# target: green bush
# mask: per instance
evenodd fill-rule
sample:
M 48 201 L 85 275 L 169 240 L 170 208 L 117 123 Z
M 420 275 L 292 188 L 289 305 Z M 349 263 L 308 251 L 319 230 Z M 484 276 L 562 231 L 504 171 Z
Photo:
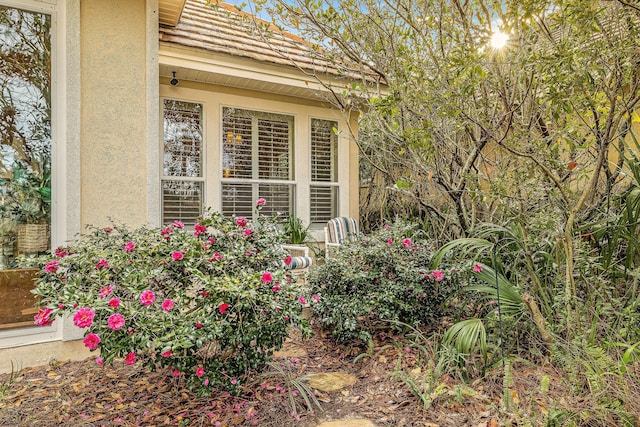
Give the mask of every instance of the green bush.
M 259 217 L 252 222 L 243 218 L 228 218 L 216 213 L 206 213 L 190 232 L 179 221 L 163 229 L 140 228 L 134 231 L 118 226 L 82 236 L 73 246 L 56 249 L 56 258 L 48 262 L 36 290 L 45 305 L 36 316 L 36 324 L 49 325 L 57 315 L 68 313 L 74 320 L 75 325 L 86 330 L 84 342 L 87 347 L 100 350 L 99 364 L 113 363 L 116 358 L 124 358 L 125 365 L 140 361 L 151 369 L 166 368 L 186 381 L 187 385 L 206 393 L 207 386 L 221 386 L 232 390 L 240 385 L 242 378 L 248 371 L 265 367 L 273 352 L 282 346 L 290 326 L 301 325 L 306 333 L 309 325 L 300 317 L 304 300 L 297 285 L 289 280 L 283 264 L 286 254 L 280 249 L 281 234 L 274 217 Z
M 404 222 L 397 222 L 392 226 L 386 225 L 381 229 L 367 236 L 363 236 L 356 242 L 342 246 L 335 257 L 327 259 L 325 264 L 317 266 L 309 276 L 311 291 L 319 296 L 319 302 L 313 306 L 324 326 L 331 330 L 338 342 L 356 339 L 368 341 L 376 328 L 389 329 L 400 322 L 416 326 L 427 325 L 440 315 L 445 301 L 458 289 L 459 273 L 458 269 L 433 270 L 429 268 L 433 252 L 416 225 Z

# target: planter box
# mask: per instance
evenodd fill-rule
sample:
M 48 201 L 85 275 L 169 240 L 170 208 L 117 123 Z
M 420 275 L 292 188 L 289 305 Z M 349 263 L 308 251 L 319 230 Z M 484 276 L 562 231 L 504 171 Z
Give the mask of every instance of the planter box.
M 38 298 L 30 292 L 35 286 L 35 281 L 39 276 L 39 269 L 15 269 L 13 270 L 0 270 L 0 330 L 18 327 L 33 326 L 33 318 L 37 311 L 36 305 Z

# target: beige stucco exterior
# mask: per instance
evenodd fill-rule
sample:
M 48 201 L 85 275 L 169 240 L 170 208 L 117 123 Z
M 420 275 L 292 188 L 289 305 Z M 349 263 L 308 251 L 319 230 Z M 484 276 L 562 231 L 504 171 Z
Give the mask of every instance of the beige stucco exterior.
M 146 201 L 147 160 L 145 143 L 147 126 L 146 91 L 147 87 L 146 72 L 148 63 L 146 55 L 146 9 L 144 0 L 82 0 L 81 5 L 81 188 L 81 220 L 83 225 L 90 224 L 100 226 L 109 224 L 109 218 L 137 227 L 147 222 Z

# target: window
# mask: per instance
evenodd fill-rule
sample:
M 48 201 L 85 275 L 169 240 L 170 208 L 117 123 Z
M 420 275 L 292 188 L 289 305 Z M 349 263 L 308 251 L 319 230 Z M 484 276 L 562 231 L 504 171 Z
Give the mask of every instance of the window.
M 202 104 L 166 99 L 163 104 L 164 127 L 163 148 L 162 197 L 162 218 L 163 224 L 169 224 L 176 220 L 182 221 L 186 225 L 194 225 L 198 217 L 202 212 L 204 187 L 203 166 L 203 147 Z
M 224 108 L 222 123 L 222 212 L 227 215 L 231 215 L 251 217 L 254 210 L 254 203 L 259 198 L 264 198 L 269 202 L 261 211 L 266 214 L 277 213 L 285 215 L 293 214 L 295 184 L 293 179 L 294 173 L 293 162 L 293 117 L 279 114 L 272 114 L 233 108 Z
M 310 139 L 311 147 L 311 175 L 310 198 L 310 223 L 325 223 L 330 219 L 337 216 L 338 180 L 337 167 L 337 122 L 312 118 Z
M 0 112 L 0 329 L 33 325 L 34 297 L 30 292 L 34 285 L 33 278 L 38 275 L 38 270 L 16 269 L 16 257 L 21 254 L 37 254 L 50 250 L 51 210 L 51 95 L 52 49 L 51 38 L 52 22 L 51 15 L 0 5 Z

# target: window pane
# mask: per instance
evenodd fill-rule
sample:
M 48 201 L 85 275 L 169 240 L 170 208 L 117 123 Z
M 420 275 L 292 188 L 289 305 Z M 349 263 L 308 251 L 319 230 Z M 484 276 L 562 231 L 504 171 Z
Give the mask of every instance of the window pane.
M 289 169 L 290 149 L 289 126 L 289 122 L 262 119 L 258 121 L 259 137 L 258 145 L 259 161 L 259 179 L 275 179 L 290 180 Z
M 338 187 L 334 186 L 328 187 L 317 187 L 311 186 L 310 191 L 310 219 L 312 223 L 324 223 L 337 216 L 336 208 L 337 204 Z
M 315 182 L 337 182 L 336 162 L 337 142 L 337 136 L 333 129 L 337 129 L 337 123 L 333 121 L 313 119 L 311 123 L 311 180 Z
M 314 186 L 313 183 L 337 183 L 337 136 L 335 131 L 338 122 L 325 120 L 312 119 L 311 124 L 311 178 L 312 184 L 310 190 L 310 219 L 312 223 L 324 223 L 337 215 L 337 199 L 338 188 L 335 186 Z
M 0 5 L 0 329 L 22 326 L 32 326 L 36 300 L 31 293 L 38 271 L 16 269 L 15 260 L 18 254 L 34 254 L 48 251 L 50 247 L 51 207 L 51 74 L 51 16 Z
M 293 212 L 292 202 L 293 202 L 294 184 L 257 184 L 259 183 L 248 184 L 226 183 L 222 185 L 223 205 L 222 212 L 226 215 L 252 217 L 255 211 L 255 203 L 258 198 L 264 198 L 267 202 L 261 210 L 262 214 L 270 215 L 276 213 L 287 216 Z
M 293 185 L 273 184 L 259 184 L 259 197 L 264 198 L 267 202 L 262 209 L 262 213 L 269 215 L 269 214 L 278 213 L 287 216 L 293 212 L 292 206 L 294 186 Z
M 164 176 L 197 177 L 202 176 L 202 143 L 203 139 L 202 126 L 202 104 L 170 100 L 164 100 L 164 163 L 163 172 Z
M 222 210 L 223 214 L 228 215 L 251 217 L 253 211 L 254 201 L 258 199 L 253 197 L 253 186 L 250 184 L 222 184 Z
M 202 213 L 203 197 L 203 182 L 185 181 L 167 181 L 162 181 L 162 188 L 163 224 L 170 224 L 176 220 L 180 221 L 189 226 L 194 225 L 198 217 Z
M 223 119 L 223 178 L 242 178 L 251 179 L 253 174 L 252 169 L 252 119 L 249 117 L 242 117 L 225 115 Z

